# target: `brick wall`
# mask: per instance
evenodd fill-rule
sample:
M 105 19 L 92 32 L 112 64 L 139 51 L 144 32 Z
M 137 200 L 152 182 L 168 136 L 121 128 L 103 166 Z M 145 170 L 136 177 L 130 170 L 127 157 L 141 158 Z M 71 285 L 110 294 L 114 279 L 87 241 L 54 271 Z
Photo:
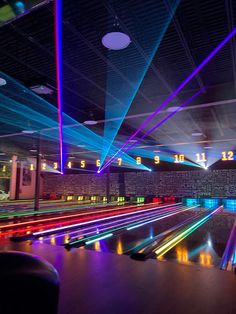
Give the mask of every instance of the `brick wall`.
M 232 197 L 236 197 L 236 169 L 228 169 L 226 170 L 217 170 L 181 171 L 146 172 L 110 173 L 110 191 L 111 195 L 124 195 L 124 191 L 126 195 L 169 195 L 194 197 L 201 196 Z M 76 174 L 60 176 L 49 174 L 44 176 L 43 189 L 45 193 L 55 192 L 64 194 L 71 193 L 81 195 L 106 195 L 106 174 L 102 175 L 92 174 Z

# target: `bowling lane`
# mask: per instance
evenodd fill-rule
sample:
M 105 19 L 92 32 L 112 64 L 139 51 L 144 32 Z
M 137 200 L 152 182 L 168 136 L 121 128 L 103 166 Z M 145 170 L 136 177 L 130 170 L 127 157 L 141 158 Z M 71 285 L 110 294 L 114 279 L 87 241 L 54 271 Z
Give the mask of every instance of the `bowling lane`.
M 192 233 L 186 238 L 175 246 L 160 258 L 159 260 L 176 262 L 189 265 L 197 263 L 205 267 L 220 267 L 222 259 L 226 246 L 229 235 L 234 223 L 234 215 L 225 215 L 221 213 L 214 216 L 208 221 Z M 219 233 L 218 226 L 221 226 L 221 232 Z
M 64 232 L 52 235 L 48 237 L 43 238 L 44 242 L 49 243 L 53 242 L 54 243 L 60 245 L 70 242 L 76 241 L 82 238 L 91 236 L 111 230 L 122 228 L 125 228 L 126 226 L 139 221 L 142 222 L 146 220 L 158 217 L 162 217 L 162 215 L 176 215 L 178 212 L 190 210 L 188 207 L 180 205 L 165 205 L 159 206 L 144 208 L 137 207 L 138 211 L 133 211 L 135 212 L 129 214 L 125 214 L 121 213 L 118 218 L 115 216 L 110 218 L 109 220 L 105 219 L 104 221 L 98 221 L 94 223 L 89 226 L 84 226 L 81 228 L 73 230 L 69 232 Z
M 172 216 L 153 222 L 144 225 L 130 230 L 125 229 L 122 233 L 107 239 L 95 242 L 90 245 L 86 245 L 86 249 L 93 249 L 97 251 L 108 252 L 112 252 L 120 254 L 128 254 L 133 249 L 143 243 L 147 242 L 153 238 L 153 237 L 182 222 L 189 218 L 193 218 L 197 215 L 195 211 L 190 211 L 186 212 L 182 212 L 176 215 Z M 100 247 L 98 251 L 98 246 Z

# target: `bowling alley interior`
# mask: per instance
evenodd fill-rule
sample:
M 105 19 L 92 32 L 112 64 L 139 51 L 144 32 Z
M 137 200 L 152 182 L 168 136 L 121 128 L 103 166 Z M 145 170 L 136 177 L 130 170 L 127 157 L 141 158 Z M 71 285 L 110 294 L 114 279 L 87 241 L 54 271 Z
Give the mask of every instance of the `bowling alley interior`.
M 236 314 L 236 0 L 83 0 L 77 1 L 55 0 L 0 0 L 0 283 L 0 314 L 158 314 Z

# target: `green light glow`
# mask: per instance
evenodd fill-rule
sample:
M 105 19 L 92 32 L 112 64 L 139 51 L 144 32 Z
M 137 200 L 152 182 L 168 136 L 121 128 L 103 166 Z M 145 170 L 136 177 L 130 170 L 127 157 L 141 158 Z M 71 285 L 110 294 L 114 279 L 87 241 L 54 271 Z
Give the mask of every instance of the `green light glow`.
M 176 236 L 166 243 L 160 247 L 155 251 L 155 255 L 156 253 L 157 257 L 161 257 L 162 256 L 180 242 L 192 233 L 208 220 L 211 216 L 215 214 L 221 207 L 220 207 L 213 211 L 205 217 L 201 219 L 200 220 L 189 227 L 188 227 L 182 231 Z
M 86 241 L 85 244 L 88 245 L 92 243 L 97 242 L 97 241 L 105 239 L 113 236 L 113 233 L 109 233 L 103 236 L 99 237 L 98 237 L 92 240 Z

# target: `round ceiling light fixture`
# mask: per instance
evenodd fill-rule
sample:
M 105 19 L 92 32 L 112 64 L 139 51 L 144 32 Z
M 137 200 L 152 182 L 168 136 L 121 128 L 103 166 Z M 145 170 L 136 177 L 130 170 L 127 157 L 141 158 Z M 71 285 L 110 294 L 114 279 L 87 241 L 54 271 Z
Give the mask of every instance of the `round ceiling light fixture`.
M 31 130 L 22 130 L 22 133 L 25 134 L 33 134 L 37 131 Z
M 0 86 L 3 86 L 7 84 L 6 80 L 0 77 Z
M 103 36 L 102 41 L 103 47 L 104 45 L 107 49 L 114 50 L 121 50 L 127 48 L 131 42 L 131 40 L 129 36 L 122 32 L 117 31 L 113 32 L 110 32 Z
M 194 132 L 193 131 L 192 136 L 202 136 L 204 134 L 200 132 Z
M 184 109 L 182 108 L 177 107 L 179 106 L 173 106 L 168 108 L 167 107 L 166 112 L 170 112 L 181 111 Z
M 98 122 L 94 120 L 86 120 L 85 122 L 84 120 L 84 125 L 91 125 L 89 126 L 93 125 L 96 125 Z

